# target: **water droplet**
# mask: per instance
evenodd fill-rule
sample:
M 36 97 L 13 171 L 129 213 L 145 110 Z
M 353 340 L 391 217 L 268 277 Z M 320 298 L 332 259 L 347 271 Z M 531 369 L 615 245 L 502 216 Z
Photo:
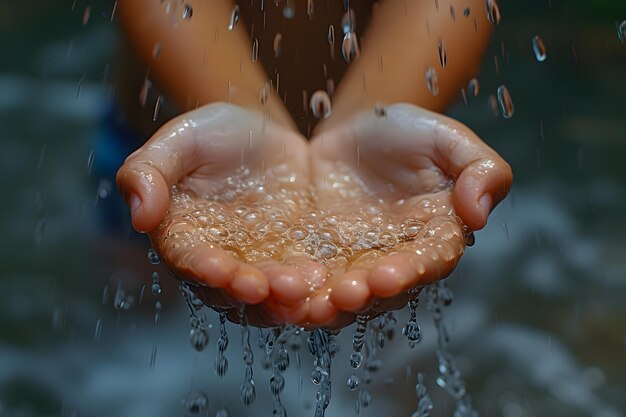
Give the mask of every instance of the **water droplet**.
M 362 353 L 358 352 L 353 352 L 350 357 L 350 364 L 353 369 L 357 369 L 361 364 L 363 359 Z
M 164 97 L 160 96 L 156 99 L 153 115 L 153 121 L 155 121 L 156 122 L 158 118 L 163 98 Z
M 295 7 L 292 0 L 287 0 L 283 8 L 283 17 L 287 19 L 290 19 L 294 17 L 295 13 Z
M 371 403 L 372 397 L 371 399 L 371 395 L 368 390 L 363 390 L 359 392 L 359 402 L 362 407 L 368 407 Z
M 442 39 L 440 39 L 438 43 L 438 51 L 439 61 L 442 68 L 445 68 L 447 64 L 447 51 L 444 43 Z
M 307 0 L 307 14 L 310 20 L 311 19 L 314 17 L 314 0 Z
M 274 57 L 278 57 L 280 54 L 282 50 L 282 37 L 281 33 L 276 33 L 276 34 L 273 41 L 273 47 Z
M 463 11 L 463 15 L 466 17 L 468 17 L 470 15 L 470 11 L 471 12 L 469 7 L 465 7 Z
M 619 41 L 621 42 L 626 42 L 626 20 L 625 20 L 615 25 L 617 26 L 616 27 Z
M 153 272 L 152 277 L 152 284 L 151 289 L 154 296 L 161 294 L 162 290 L 162 289 L 159 283 L 159 276 L 158 272 Z
M 280 374 L 276 373 L 271 376 L 270 381 L 270 390 L 272 394 L 277 395 L 281 393 L 283 391 L 285 383 L 284 377 Z
M 356 25 L 356 16 L 354 10 L 351 8 L 343 14 L 341 21 L 341 27 L 344 34 L 351 33 L 355 31 Z
M 437 96 L 439 93 L 438 75 L 435 69 L 431 67 L 426 69 L 425 76 L 426 84 L 429 91 L 433 96 Z
M 185 399 L 183 401 L 184 405 L 188 411 L 194 414 L 198 414 L 202 412 L 207 409 L 209 401 L 206 395 L 202 392 L 198 392 L 190 395 Z
M 158 58 L 160 54 L 161 50 L 161 46 L 160 42 L 158 42 L 153 46 L 152 53 L 152 57 L 154 58 Z
M 149 79 L 145 78 L 142 87 L 139 94 L 139 100 L 141 107 L 145 107 L 150 89 L 152 85 L 152 83 Z
M 318 90 L 312 94 L 310 101 L 310 106 L 314 117 L 318 119 L 321 118 L 327 119 L 331 114 L 331 102 L 329 97 L 326 91 L 322 90 Z
M 234 6 L 231 12 L 228 26 L 228 30 L 231 31 L 236 27 L 239 21 L 240 17 L 240 10 L 238 5 L 234 5 Z
M 348 378 L 347 383 L 349 390 L 353 391 L 354 390 L 359 387 L 359 381 L 358 377 L 354 374 Z
M 413 320 L 409 320 L 405 325 L 402 330 L 402 334 L 411 342 L 419 343 L 421 339 L 421 333 L 420 328 L 417 322 Z
M 260 92 L 260 102 L 264 105 L 266 104 L 269 98 L 270 94 L 270 84 L 269 82 L 265 82 Z
M 153 295 L 157 295 L 161 294 L 162 290 L 162 289 L 159 283 L 153 283 L 151 286 L 151 290 L 153 294 Z
M 469 82 L 468 85 L 468 89 L 474 97 L 478 95 L 479 93 L 479 82 L 476 78 L 472 78 Z
M 252 49 L 252 61 L 255 62 L 257 61 L 258 57 L 258 51 L 259 43 L 257 38 L 255 38 L 253 42 Z
M 328 43 L 332 46 L 334 46 L 335 41 L 335 37 L 334 26 L 331 24 L 328 29 L 328 33 L 327 37 Z
M 184 19 L 191 19 L 191 18 L 193 15 L 193 9 L 191 5 L 187 4 L 185 4 L 183 8 L 182 17 Z
M 544 62 L 547 58 L 547 54 L 545 45 L 541 37 L 537 35 L 533 37 L 532 42 L 532 46 L 535 57 L 538 62 Z
M 343 39 L 342 46 L 342 53 L 344 58 L 347 63 L 351 63 L 353 60 L 359 58 L 360 52 L 356 33 L 350 32 L 345 34 Z
M 285 407 L 281 404 L 274 407 L 272 414 L 272 417 L 286 417 L 287 415 Z
M 509 91 L 504 85 L 500 85 L 497 90 L 497 98 L 501 114 L 506 120 L 512 117 L 514 113 L 514 106 Z
M 241 387 L 240 392 L 241 399 L 244 404 L 249 406 L 249 405 L 253 404 L 256 398 L 256 390 L 254 382 L 252 380 L 248 380 L 243 383 Z
M 501 17 L 500 10 L 496 0 L 487 0 L 486 3 L 486 8 L 487 18 L 492 24 L 497 25 L 500 23 Z
M 215 360 L 214 367 L 215 372 L 217 376 L 222 377 L 227 373 L 228 369 L 228 362 L 227 358 L 222 356 L 218 356 Z
M 473 232 L 468 232 L 470 233 L 465 234 L 464 238 L 466 246 L 473 246 L 475 243 L 475 236 Z
M 386 108 L 382 103 L 378 102 L 375 104 L 374 111 L 375 115 L 378 117 L 386 117 L 387 113 L 387 112 Z
M 422 373 L 418 373 L 417 378 L 417 382 L 415 388 L 418 402 L 417 409 L 410 417 L 429 417 L 430 413 L 433 408 L 433 404 L 427 392 L 427 390 L 423 380 L 424 378 Z M 455 417 L 462 417 L 458 416 L 455 412 Z
M 82 24 L 86 26 L 89 21 L 91 13 L 91 6 L 86 6 L 83 13 L 82 20 Z
M 230 415 L 229 411 L 225 408 L 221 408 L 216 412 L 215 417 L 230 417 Z
M 190 342 L 194 349 L 200 352 L 204 350 L 207 346 L 209 341 L 209 336 L 208 332 L 206 328 L 202 326 L 191 327 L 193 328 L 190 331 Z
M 495 95 L 491 94 L 488 98 L 488 104 L 492 112 L 495 117 L 498 117 L 500 113 L 499 110 L 498 105 L 498 101 Z

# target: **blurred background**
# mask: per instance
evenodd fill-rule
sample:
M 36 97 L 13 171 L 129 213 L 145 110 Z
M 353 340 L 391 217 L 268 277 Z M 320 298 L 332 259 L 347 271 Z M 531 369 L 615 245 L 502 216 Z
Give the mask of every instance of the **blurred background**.
M 451 344 L 476 409 L 484 416 L 572 416 L 617 417 L 626 415 L 626 122 L 626 38 L 620 38 L 618 24 L 626 19 L 626 3 L 622 1 L 502 0 L 502 17 L 478 78 L 481 90 L 454 105 L 448 113 L 471 127 L 511 163 L 516 177 L 512 193 L 496 210 L 447 283 L 456 297 L 445 313 Z M 238 389 L 244 377 L 240 327 L 228 326 L 231 343 L 226 353 L 231 365 L 224 380 L 214 375 L 217 314 L 209 311 L 209 347 L 199 354 L 190 346 L 188 312 L 179 291 L 162 267 L 148 262 L 148 242 L 129 232 L 115 238 L 102 232 L 98 206 L 115 203 L 115 185 L 99 178 L 92 165 L 97 156 L 96 139 L 106 122 L 107 100 L 114 94 L 111 82 L 118 39 L 110 1 L 60 0 L 0 1 L 0 91 L 1 189 L 5 190 L 0 218 L 0 416 L 130 416 L 215 415 L 227 409 L 231 416 L 271 416 L 270 372 L 254 365 L 258 396 L 254 407 L 242 406 Z M 416 406 L 415 375 L 422 371 L 435 405 L 432 416 L 452 416 L 455 404 L 434 382 L 437 372 L 435 352 L 436 336 L 431 317 L 422 305 L 418 315 L 425 340 L 412 350 L 400 334 L 380 354 L 382 365 L 367 388 L 373 398 L 370 406 L 359 411 L 362 416 L 410 416 Z M 333 397 L 327 416 L 354 416 L 357 393 L 348 390 L 351 327 L 339 335 L 341 348 L 333 365 Z M 301 351 L 302 370 L 297 370 L 293 358 L 283 399 L 290 416 L 314 415 L 315 388 L 309 379 L 312 357 Z M 508 86 L 516 111 L 511 119 L 495 116 L 489 103 L 499 85 Z M 547 49 L 547 60 L 537 61 L 530 42 L 539 34 Z M 156 295 L 150 290 L 154 272 L 159 273 L 162 292 Z M 257 366 L 262 353 L 256 346 L 257 331 L 253 328 L 252 337 Z M 399 323 L 406 321 L 406 312 L 399 313 Z

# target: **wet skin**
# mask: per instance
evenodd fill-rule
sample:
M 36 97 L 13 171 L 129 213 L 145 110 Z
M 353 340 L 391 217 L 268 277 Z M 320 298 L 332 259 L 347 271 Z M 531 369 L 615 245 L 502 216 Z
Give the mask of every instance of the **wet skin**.
M 173 119 L 127 159 L 117 175 L 118 184 L 131 209 L 134 228 L 148 233 L 156 250 L 175 276 L 191 283 L 202 300 L 212 307 L 230 310 L 235 321 L 239 307 L 245 303 L 249 323 L 260 326 L 294 323 L 307 327 L 341 328 L 355 320 L 356 314 L 373 314 L 403 307 L 421 286 L 449 275 L 463 254 L 467 234 L 484 226 L 490 211 L 508 192 L 512 178 L 508 164 L 466 127 L 450 119 L 410 105 L 392 105 L 379 112 L 373 109 L 318 135 L 309 142 L 296 133 L 270 121 L 265 115 L 231 105 L 213 104 Z

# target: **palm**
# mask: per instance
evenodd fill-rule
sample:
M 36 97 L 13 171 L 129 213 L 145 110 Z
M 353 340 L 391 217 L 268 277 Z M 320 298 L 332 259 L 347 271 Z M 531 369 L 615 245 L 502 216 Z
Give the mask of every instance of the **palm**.
M 445 172 L 434 156 L 437 151 L 430 136 L 401 118 L 406 112 L 399 108 L 384 119 L 378 119 L 373 113 L 316 138 L 309 145 L 298 135 L 262 121 L 261 117 L 247 117 L 244 111 L 228 106 L 211 106 L 187 117 L 196 122 L 193 138 L 181 154 L 194 157 L 176 164 L 188 164 L 183 174 L 168 179 L 174 186 L 164 214 L 148 227 L 154 245 L 174 274 L 185 280 L 197 283 L 196 292 L 210 306 L 230 310 L 235 319 L 238 305 L 247 304 L 248 319 L 252 324 L 267 325 L 289 322 L 310 326 L 341 327 L 353 321 L 356 313 L 374 313 L 403 305 L 412 294 L 411 289 L 445 276 L 454 268 L 464 249 L 462 226 L 452 207 L 453 167 Z M 165 131 L 175 131 L 183 121 Z M 163 140 L 152 140 L 162 149 Z

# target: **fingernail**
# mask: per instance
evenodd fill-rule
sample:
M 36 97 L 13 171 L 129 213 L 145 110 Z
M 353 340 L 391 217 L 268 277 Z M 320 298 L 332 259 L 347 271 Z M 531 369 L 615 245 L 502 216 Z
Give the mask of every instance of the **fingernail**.
M 138 195 L 134 194 L 132 194 L 129 200 L 130 210 L 131 208 L 131 213 L 134 217 L 136 211 L 139 207 L 141 204 L 141 200 Z
M 486 221 L 487 218 L 490 213 L 492 206 L 492 199 L 490 195 L 488 194 L 484 194 L 479 198 L 478 202 L 483 211 L 483 215 Z

